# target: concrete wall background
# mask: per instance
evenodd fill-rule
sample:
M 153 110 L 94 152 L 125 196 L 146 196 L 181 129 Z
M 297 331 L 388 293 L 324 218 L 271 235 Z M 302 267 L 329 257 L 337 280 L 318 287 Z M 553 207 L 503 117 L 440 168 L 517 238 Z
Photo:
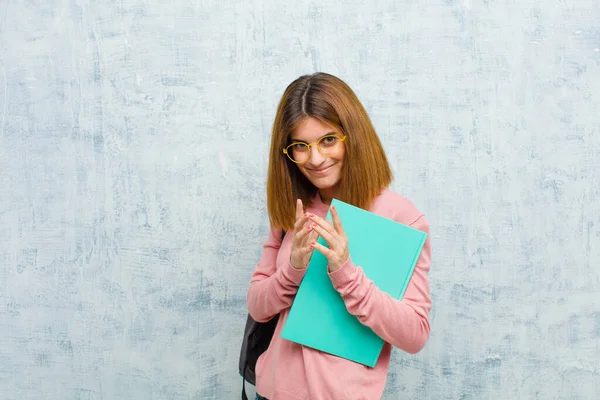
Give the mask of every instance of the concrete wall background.
M 600 391 L 600 4 L 599 0 L 524 1 L 358 2 L 204 2 L 137 0 L 91 2 L 78 0 L 23 1 L 0 0 L 0 398 L 5 399 L 239 399 L 238 353 L 245 315 L 245 292 L 267 230 L 264 187 L 270 129 L 277 101 L 286 85 L 299 75 L 319 70 L 337 74 L 354 88 L 369 112 L 389 154 L 396 176 L 393 188 L 413 200 L 431 220 L 434 258 L 431 275 L 434 304 L 431 341 L 417 357 L 395 352 L 385 399 L 595 399 Z

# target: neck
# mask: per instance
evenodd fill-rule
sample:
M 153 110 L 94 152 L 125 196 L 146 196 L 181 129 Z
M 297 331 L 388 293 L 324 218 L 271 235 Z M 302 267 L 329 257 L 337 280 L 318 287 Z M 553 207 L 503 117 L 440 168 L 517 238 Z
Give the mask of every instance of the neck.
M 330 189 L 319 190 L 319 195 L 322 203 L 328 205 L 330 205 L 333 198 L 337 196 L 337 192 L 336 188 L 328 188 Z

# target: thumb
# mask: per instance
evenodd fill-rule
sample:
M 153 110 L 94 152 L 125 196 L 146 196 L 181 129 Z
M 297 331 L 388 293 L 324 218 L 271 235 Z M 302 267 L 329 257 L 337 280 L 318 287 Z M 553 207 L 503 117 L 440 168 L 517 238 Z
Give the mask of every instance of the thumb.
M 303 205 L 301 199 L 297 199 L 296 202 L 296 221 L 303 217 Z

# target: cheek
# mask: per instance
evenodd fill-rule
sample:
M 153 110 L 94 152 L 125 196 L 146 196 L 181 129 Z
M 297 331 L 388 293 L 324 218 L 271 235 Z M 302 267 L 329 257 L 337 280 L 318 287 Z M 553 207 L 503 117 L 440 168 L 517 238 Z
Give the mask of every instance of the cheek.
M 344 164 L 344 157 L 343 155 L 341 156 L 336 157 L 336 159 L 338 167 L 339 168 L 341 169 Z
M 298 166 L 298 168 L 302 174 L 306 177 L 308 176 L 308 173 L 306 169 L 300 166 Z
M 343 164 L 345 157 L 345 150 L 341 150 L 343 151 L 338 155 L 335 158 L 335 159 L 339 164 Z

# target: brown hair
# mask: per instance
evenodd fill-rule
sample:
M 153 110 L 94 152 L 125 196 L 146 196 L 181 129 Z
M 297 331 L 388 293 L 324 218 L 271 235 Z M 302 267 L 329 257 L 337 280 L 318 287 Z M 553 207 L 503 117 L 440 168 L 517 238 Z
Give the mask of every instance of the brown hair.
M 340 184 L 339 200 L 367 210 L 372 200 L 391 183 L 392 175 L 386 155 L 368 114 L 351 88 L 342 80 L 332 75 L 324 73 L 300 76 L 287 87 L 279 103 L 273 125 L 270 152 L 267 182 L 267 205 L 269 217 L 272 225 L 278 229 L 293 230 L 295 219 L 296 198 L 300 198 L 305 206 L 309 205 L 312 197 L 317 193 L 317 189 L 302 173 L 297 166 L 286 157 L 282 150 L 289 142 L 291 134 L 301 120 L 312 117 L 333 127 L 341 133 L 347 136 L 344 164 Z

